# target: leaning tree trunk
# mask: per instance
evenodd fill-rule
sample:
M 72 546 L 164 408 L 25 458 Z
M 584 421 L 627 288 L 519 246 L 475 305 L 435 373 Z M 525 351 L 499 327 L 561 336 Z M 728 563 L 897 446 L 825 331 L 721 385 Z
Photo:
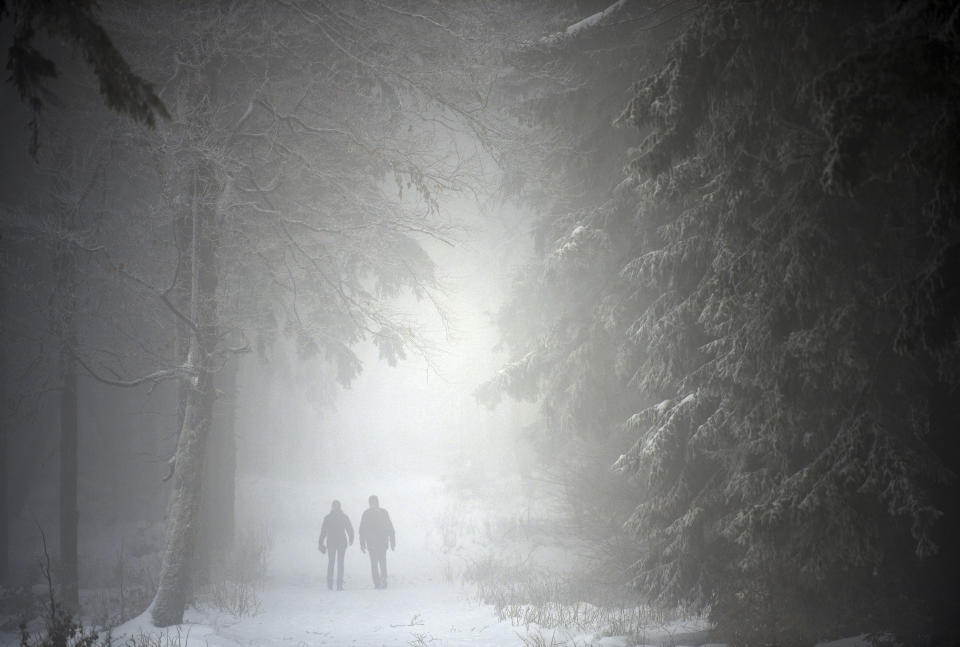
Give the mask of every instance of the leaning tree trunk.
M 194 279 L 193 274 L 194 246 L 194 215 L 192 210 L 196 205 L 197 196 L 195 195 L 191 207 L 178 209 L 174 217 L 174 242 L 179 254 L 175 278 L 169 297 L 174 306 L 182 313 L 190 313 Z M 192 333 L 186 322 L 177 318 L 173 345 L 175 365 L 187 364 L 192 337 Z M 187 382 L 181 381 L 178 385 L 177 397 L 178 405 L 177 430 L 182 429 L 185 418 L 187 396 L 190 386 Z M 179 189 L 186 185 L 193 185 L 194 179 L 190 175 L 174 171 L 174 177 Z M 180 160 L 174 158 L 174 165 L 180 166 Z
M 156 626 L 163 627 L 181 623 L 191 587 L 191 576 L 199 526 L 203 468 L 216 395 L 214 380 L 218 336 L 216 295 L 218 278 L 217 270 L 218 218 L 217 210 L 207 197 L 195 196 L 199 204 L 194 217 L 194 334 L 190 354 L 195 376 L 187 394 L 183 425 L 180 432 L 175 458 L 174 489 L 168 515 L 166 540 L 158 590 L 151 607 L 152 620 Z M 207 167 L 199 175 L 199 184 L 209 194 L 216 185 L 215 179 Z

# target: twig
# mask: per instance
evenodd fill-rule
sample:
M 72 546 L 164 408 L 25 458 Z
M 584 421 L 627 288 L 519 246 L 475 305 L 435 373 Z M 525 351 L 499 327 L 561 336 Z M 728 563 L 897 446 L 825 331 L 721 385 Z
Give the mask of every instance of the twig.
M 392 628 L 410 627 L 419 626 L 423 626 L 424 624 L 420 618 L 420 614 L 415 614 L 411 619 L 410 623 L 406 624 L 390 624 L 389 626 Z
M 38 522 L 34 521 L 40 533 L 44 559 L 40 565 L 41 570 L 47 583 L 50 607 L 51 627 L 56 625 L 57 606 L 51 572 L 51 563 L 44 531 Z

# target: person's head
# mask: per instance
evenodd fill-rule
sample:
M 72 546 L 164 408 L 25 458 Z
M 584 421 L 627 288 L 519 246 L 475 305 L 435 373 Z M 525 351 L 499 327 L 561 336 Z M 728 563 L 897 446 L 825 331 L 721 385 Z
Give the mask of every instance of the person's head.
M 368 500 L 369 502 L 370 507 L 375 508 L 379 507 L 379 501 L 377 496 L 375 495 L 371 495 Z
M 332 505 L 332 511 L 340 511 L 341 507 L 341 504 L 339 500 L 333 500 Z

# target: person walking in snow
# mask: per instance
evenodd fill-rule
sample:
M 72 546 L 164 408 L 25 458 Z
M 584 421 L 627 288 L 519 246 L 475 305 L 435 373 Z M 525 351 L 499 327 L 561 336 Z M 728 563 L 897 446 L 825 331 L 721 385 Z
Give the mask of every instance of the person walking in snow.
M 343 575 L 345 551 L 348 545 L 352 545 L 354 538 L 353 528 L 349 519 L 346 514 L 342 512 L 339 500 L 333 500 L 331 512 L 323 519 L 318 545 L 320 552 L 325 553 L 329 550 L 328 559 L 327 580 L 328 590 L 333 588 L 334 567 L 336 561 L 337 591 L 343 590 Z
M 395 550 L 395 533 L 388 512 L 379 506 L 377 495 L 370 495 L 369 500 L 369 507 L 362 515 L 358 531 L 361 552 L 365 552 L 369 549 L 372 577 L 376 589 L 387 588 L 387 576 L 386 553 L 388 544 L 391 550 Z

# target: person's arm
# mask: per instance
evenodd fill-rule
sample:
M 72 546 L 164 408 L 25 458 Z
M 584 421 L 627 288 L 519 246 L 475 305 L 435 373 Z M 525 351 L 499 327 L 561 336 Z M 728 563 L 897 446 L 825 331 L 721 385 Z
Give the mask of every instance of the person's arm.
M 352 525 L 349 518 L 345 518 L 346 520 L 346 524 L 345 529 L 347 534 L 349 545 L 352 545 L 354 541 L 354 533 Z
M 384 516 L 386 523 L 386 529 L 388 534 L 389 542 L 391 550 L 395 550 L 395 531 L 391 521 L 388 513 L 384 509 Z
M 328 528 L 327 525 L 327 518 L 325 517 L 322 524 L 321 531 L 318 542 L 318 548 L 321 553 L 325 553 L 325 546 L 324 541 L 327 535 Z
M 365 510 L 362 515 L 358 530 L 358 536 L 361 553 L 366 553 L 366 535 L 368 523 L 368 514 Z

